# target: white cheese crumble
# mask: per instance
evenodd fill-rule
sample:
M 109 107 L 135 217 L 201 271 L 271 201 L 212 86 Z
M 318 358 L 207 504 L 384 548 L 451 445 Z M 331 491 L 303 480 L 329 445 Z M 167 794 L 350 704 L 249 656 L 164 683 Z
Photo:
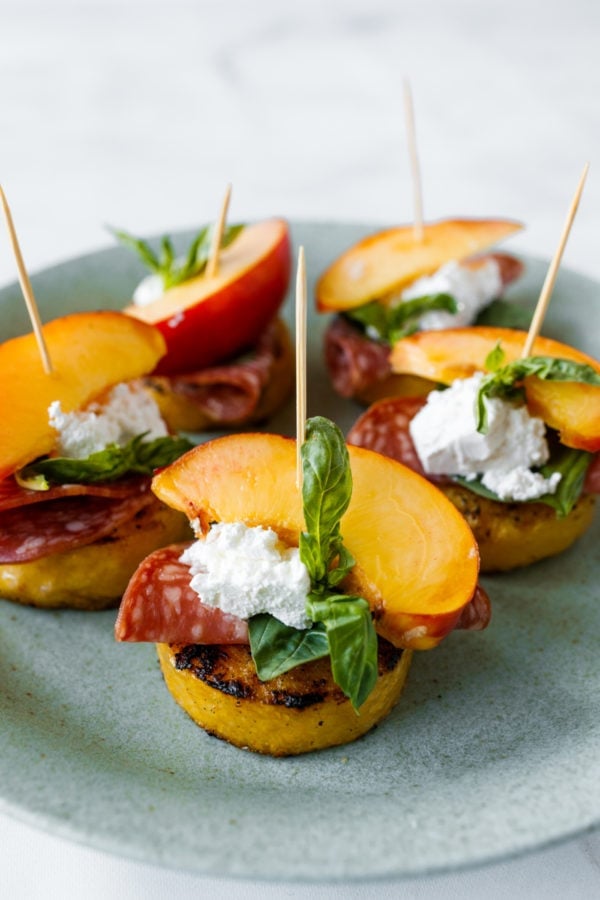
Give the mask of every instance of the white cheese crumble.
M 164 283 L 162 276 L 155 274 L 148 275 L 139 283 L 135 289 L 132 297 L 134 305 L 139 306 L 146 306 L 161 298 L 165 292 Z
M 57 453 L 62 456 L 80 459 L 102 450 L 110 443 L 124 445 L 137 435 L 147 432 L 146 440 L 167 436 L 168 432 L 155 401 L 141 386 L 129 383 L 121 383 L 114 387 L 103 403 L 93 402 L 82 411 L 63 412 L 60 401 L 53 401 L 48 408 L 49 424 L 58 432 Z
M 445 293 L 450 294 L 455 299 L 458 309 L 456 315 L 443 310 L 427 312 L 420 319 L 420 329 L 425 330 L 437 330 L 470 325 L 475 319 L 480 311 L 486 307 L 492 300 L 500 295 L 503 286 L 498 263 L 494 259 L 490 259 L 473 269 L 454 260 L 446 264 L 433 274 L 419 278 L 401 293 L 401 301 L 434 294 Z
M 301 561 L 298 549 L 285 547 L 273 530 L 260 527 L 249 527 L 242 523 L 219 523 L 213 525 L 205 538 L 196 541 L 184 551 L 180 561 L 190 566 L 192 589 L 197 592 L 203 603 L 245 619 L 259 613 L 269 613 L 285 624 L 300 629 L 309 627 L 305 606 L 310 587 L 310 579 L 307 569 Z
M 485 398 L 489 427 L 486 435 L 478 433 L 476 427 L 475 399 L 484 374 L 478 373 L 468 379 L 458 379 L 446 391 L 434 391 L 430 393 L 426 404 L 411 421 L 410 431 L 417 453 L 426 472 L 433 474 L 459 475 L 471 480 L 481 474 L 482 484 L 505 501 L 522 501 L 535 499 L 546 493 L 554 493 L 561 478 L 560 473 L 555 473 L 548 479 L 530 469 L 547 463 L 549 453 L 543 420 L 530 416 L 526 406 L 516 406 L 499 398 Z

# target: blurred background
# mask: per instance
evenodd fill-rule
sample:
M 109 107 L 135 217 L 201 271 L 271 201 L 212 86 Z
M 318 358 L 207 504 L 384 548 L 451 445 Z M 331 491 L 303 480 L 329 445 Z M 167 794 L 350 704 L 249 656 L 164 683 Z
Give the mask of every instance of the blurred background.
M 32 270 L 110 243 L 107 222 L 144 235 L 197 225 L 215 217 L 226 182 L 233 182 L 232 220 L 281 215 L 305 220 L 403 223 L 412 216 L 412 191 L 404 125 L 402 82 L 408 76 L 413 90 L 426 219 L 450 216 L 507 216 L 522 220 L 528 227 L 513 248 L 550 257 L 582 165 L 588 158 L 593 166 L 564 263 L 599 276 L 597 238 L 600 231 L 600 180 L 594 166 L 600 144 L 598 43 L 600 7 L 595 0 L 506 2 L 373 0 L 306 0 L 301 4 L 262 0 L 221 3 L 186 0 L 52 0 L 0 0 L 0 178 L 11 205 L 26 261 Z M 15 278 L 7 244 L 0 232 L 0 284 Z

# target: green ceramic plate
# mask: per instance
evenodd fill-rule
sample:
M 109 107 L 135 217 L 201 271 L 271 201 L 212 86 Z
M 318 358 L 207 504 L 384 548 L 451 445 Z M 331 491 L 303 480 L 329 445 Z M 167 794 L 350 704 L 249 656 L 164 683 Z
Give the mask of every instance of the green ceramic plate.
M 164 687 L 152 645 L 117 645 L 112 639 L 113 613 L 44 612 L 0 602 L 0 808 L 53 833 L 125 856 L 212 875 L 299 880 L 399 876 L 464 867 L 520 853 L 588 830 L 600 822 L 600 531 L 598 522 L 570 552 L 524 571 L 484 580 L 494 604 L 493 622 L 486 633 L 454 633 L 434 652 L 416 655 L 403 701 L 381 727 L 353 745 L 283 761 L 253 756 L 207 736 L 177 707 Z M 122 307 L 141 272 L 127 252 L 115 247 L 41 272 L 33 281 L 44 319 L 81 308 Z M 600 346 L 600 285 L 566 270 L 559 277 L 545 331 L 598 356 Z M 309 409 L 349 427 L 360 410 L 333 395 L 321 359 L 322 317 L 310 322 Z M 297 224 L 293 239 L 306 247 L 309 273 L 318 274 L 340 251 L 368 232 L 367 226 Z M 3 338 L 29 329 L 15 285 L 0 292 Z M 532 309 L 544 277 L 545 264 L 531 260 L 525 277 L 511 292 L 517 303 Z M 272 430 L 293 431 L 292 407 L 272 423 Z

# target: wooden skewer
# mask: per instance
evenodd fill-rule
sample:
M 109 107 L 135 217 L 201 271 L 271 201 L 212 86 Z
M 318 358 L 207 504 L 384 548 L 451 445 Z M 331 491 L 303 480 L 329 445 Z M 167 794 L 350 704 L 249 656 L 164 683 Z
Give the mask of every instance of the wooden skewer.
M 413 232 L 415 241 L 420 243 L 424 240 L 423 209 L 422 190 L 419 161 L 417 151 L 416 134 L 412 96 L 409 80 L 404 79 L 404 107 L 407 139 L 411 166 L 413 193 L 413 203 L 414 217 Z
M 531 323 L 521 356 L 523 358 L 530 356 L 534 342 L 540 330 L 547 311 L 563 254 L 580 200 L 590 164 L 586 162 L 570 207 L 557 250 L 549 267 Z
M 50 374 L 54 371 L 43 334 L 41 322 L 37 305 L 29 277 L 25 267 L 14 225 L 11 212 L 4 191 L 0 185 L 0 200 L 18 271 L 19 280 L 37 343 L 45 373 Z
M 218 219 L 213 232 L 209 257 L 205 272 L 206 277 L 213 277 L 217 275 L 219 263 L 219 255 L 225 226 L 232 188 L 231 184 L 228 184 L 226 189 Z
M 306 383 L 306 336 L 307 302 L 306 272 L 304 247 L 302 245 L 299 249 L 296 282 L 295 314 L 296 320 L 296 464 L 296 486 L 301 491 L 303 482 L 301 447 L 305 439 L 306 411 L 307 404 L 306 399 L 307 394 Z

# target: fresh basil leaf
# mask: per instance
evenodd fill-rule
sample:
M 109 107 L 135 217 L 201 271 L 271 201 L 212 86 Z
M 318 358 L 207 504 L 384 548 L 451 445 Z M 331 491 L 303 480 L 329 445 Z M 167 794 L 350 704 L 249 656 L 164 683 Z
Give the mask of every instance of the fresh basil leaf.
M 136 474 L 151 475 L 155 469 L 166 466 L 180 457 L 183 453 L 192 448 L 193 444 L 184 438 L 161 437 L 148 442 L 144 442 L 145 435 L 139 435 L 123 446 L 113 444 L 83 459 L 74 459 L 61 457 L 43 458 L 27 466 L 19 472 L 21 480 L 28 480 L 42 475 L 49 483 L 63 484 L 68 483 L 96 483 L 116 480 L 127 474 Z
M 160 274 L 161 270 L 161 265 L 157 256 L 147 242 L 132 235 L 122 230 L 117 230 L 108 225 L 108 228 L 116 239 L 136 252 L 144 264 L 154 273 Z
M 584 383 L 600 386 L 600 374 L 589 365 L 565 359 L 541 356 L 536 356 L 516 360 L 483 377 L 476 400 L 477 430 L 481 433 L 488 433 L 487 413 L 483 397 L 513 397 L 515 387 L 528 376 L 535 376 L 543 380 Z
M 479 313 L 476 318 L 474 324 L 478 326 L 483 325 L 495 327 L 503 327 L 528 331 L 531 321 L 532 313 L 513 302 L 501 299 L 494 300 Z
M 39 491 L 45 491 L 49 490 L 51 486 L 43 474 L 34 474 L 28 477 L 24 473 L 25 470 L 15 472 L 14 476 L 15 480 L 19 486 L 25 489 Z
M 496 493 L 483 486 L 480 475 L 476 479 L 468 480 L 460 476 L 453 476 L 452 480 L 478 495 L 499 502 L 509 502 L 542 503 L 555 509 L 558 518 L 563 518 L 570 513 L 580 497 L 588 468 L 593 458 L 593 454 L 580 450 L 565 447 L 561 445 L 556 448 L 547 464 L 537 470 L 546 479 L 558 471 L 562 476 L 554 493 L 548 493 L 534 499 L 525 501 L 503 501 Z
M 436 310 L 442 310 L 455 314 L 458 308 L 455 299 L 447 293 L 437 293 L 399 302 L 393 305 L 385 305 L 377 301 L 372 301 L 351 311 L 345 312 L 347 317 L 360 325 L 370 336 L 387 343 L 392 344 L 418 330 L 420 317 L 426 313 Z
M 339 550 L 340 533 L 339 523 L 350 502 L 352 490 L 352 480 L 347 449 L 342 432 L 334 423 L 322 417 L 313 417 L 306 422 L 306 439 L 301 449 L 303 476 L 302 498 L 306 530 L 300 537 L 300 556 L 314 583 L 327 582 L 328 572 Z
M 110 227 L 108 228 L 118 240 L 135 251 L 150 270 L 161 277 L 165 290 L 175 286 L 203 272 L 209 259 L 212 235 L 212 226 L 204 226 L 194 238 L 182 262 L 176 257 L 172 239 L 168 236 L 162 236 L 160 244 L 161 250 L 160 257 L 155 253 L 149 243 L 122 230 L 117 230 Z M 225 248 L 237 238 L 244 226 L 240 224 L 227 226 L 224 230 L 221 242 L 221 248 Z
M 301 664 L 327 656 L 329 652 L 329 643 L 324 627 L 318 624 L 309 629 L 301 630 L 286 625 L 271 615 L 266 613 L 252 616 L 248 621 L 250 648 L 259 679 L 265 682 L 276 677 Z
M 360 708 L 373 689 L 378 678 L 377 661 L 377 639 L 369 607 L 366 601 L 361 597 L 338 594 L 330 594 L 324 597 L 319 594 L 311 594 L 307 603 L 307 613 L 314 621 L 322 623 L 325 627 L 328 642 L 332 673 L 335 682 L 350 700 L 355 710 Z
M 486 357 L 484 365 L 486 369 L 491 372 L 496 372 L 501 368 L 505 361 L 506 355 L 501 346 L 501 342 L 498 341 L 492 351 L 490 351 Z

